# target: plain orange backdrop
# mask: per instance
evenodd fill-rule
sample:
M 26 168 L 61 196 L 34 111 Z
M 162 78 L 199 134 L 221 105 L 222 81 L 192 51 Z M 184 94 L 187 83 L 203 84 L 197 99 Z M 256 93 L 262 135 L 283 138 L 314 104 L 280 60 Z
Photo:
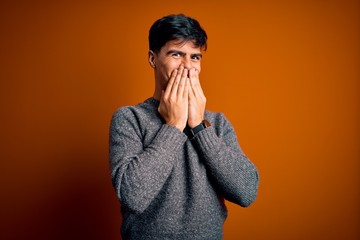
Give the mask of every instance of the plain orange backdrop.
M 119 107 L 140 102 L 153 95 L 153 73 L 147 61 L 148 41 L 148 29 L 155 20 L 170 13 L 184 13 L 198 19 L 209 35 L 209 46 L 202 63 L 201 81 L 208 101 L 208 110 L 224 112 L 235 127 L 241 147 L 259 169 L 261 181 L 257 200 L 247 209 L 227 202 L 229 216 L 224 227 L 224 239 L 274 239 L 278 240 L 317 239 L 360 239 L 360 233 L 360 70 L 360 1 L 339 0 L 289 1 L 204 1 L 158 1 L 6 1 L 0 2 L 0 93 L 1 115 L 0 119 L 1 153 L 0 239 L 118 239 L 121 220 L 119 204 L 111 185 L 108 162 L 108 132 L 111 115 Z

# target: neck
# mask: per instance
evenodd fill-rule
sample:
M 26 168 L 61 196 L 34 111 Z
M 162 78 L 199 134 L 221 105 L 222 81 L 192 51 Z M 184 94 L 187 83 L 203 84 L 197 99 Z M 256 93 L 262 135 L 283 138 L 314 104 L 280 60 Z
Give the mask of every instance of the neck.
M 162 94 L 162 90 L 155 89 L 153 96 L 153 98 L 160 101 Z
M 153 96 L 153 98 L 160 101 L 160 100 L 162 96 L 162 92 L 165 91 L 166 87 L 166 83 L 164 87 L 156 78 L 155 80 L 155 90 Z

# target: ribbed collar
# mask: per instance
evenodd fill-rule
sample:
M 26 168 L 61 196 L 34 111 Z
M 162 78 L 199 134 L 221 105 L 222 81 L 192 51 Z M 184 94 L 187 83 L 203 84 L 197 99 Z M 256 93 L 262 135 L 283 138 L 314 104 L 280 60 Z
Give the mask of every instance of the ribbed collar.
M 157 109 L 160 103 L 160 101 L 152 97 L 149 98 L 144 101 L 144 104 L 148 105 L 156 109 Z

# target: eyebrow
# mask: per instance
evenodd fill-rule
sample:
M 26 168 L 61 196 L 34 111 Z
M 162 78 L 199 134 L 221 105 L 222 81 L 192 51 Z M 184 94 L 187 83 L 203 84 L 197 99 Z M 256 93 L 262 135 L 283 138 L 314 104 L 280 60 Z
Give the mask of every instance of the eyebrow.
M 183 55 L 187 54 L 181 51 L 175 50 L 169 50 L 166 54 L 166 55 L 170 55 L 174 53 L 177 53 L 181 55 L 181 56 L 185 56 Z M 200 57 L 204 56 L 200 53 L 195 53 L 190 55 L 193 57 Z

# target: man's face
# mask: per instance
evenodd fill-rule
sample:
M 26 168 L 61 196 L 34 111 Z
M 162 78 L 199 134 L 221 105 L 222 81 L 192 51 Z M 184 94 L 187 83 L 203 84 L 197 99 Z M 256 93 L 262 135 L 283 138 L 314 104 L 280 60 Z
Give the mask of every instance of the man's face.
M 172 72 L 177 69 L 182 65 L 189 70 L 193 68 L 197 70 L 200 74 L 201 66 L 201 61 L 202 55 L 200 47 L 195 46 L 195 44 L 191 41 L 182 42 L 181 40 L 173 40 L 166 43 L 157 54 L 152 52 L 153 58 L 152 60 L 155 66 L 155 77 L 162 85 L 166 86 L 167 82 L 170 77 Z

